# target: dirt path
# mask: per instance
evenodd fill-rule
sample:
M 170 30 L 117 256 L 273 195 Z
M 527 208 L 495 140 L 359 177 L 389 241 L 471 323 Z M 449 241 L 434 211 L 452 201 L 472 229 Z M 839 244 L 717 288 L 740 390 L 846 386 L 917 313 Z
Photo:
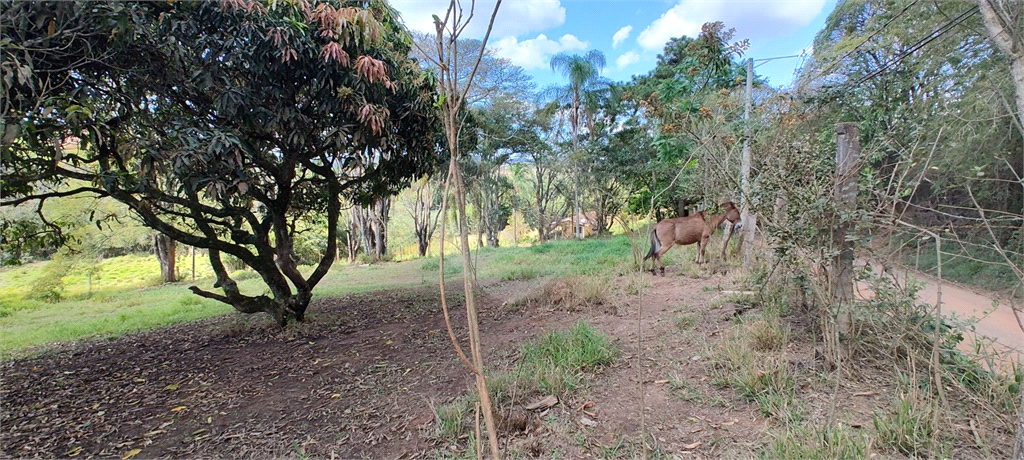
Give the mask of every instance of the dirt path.
M 1024 357 L 1024 334 L 1007 299 L 998 299 L 995 295 L 976 292 L 966 287 L 945 281 L 941 283 L 942 313 L 947 316 L 954 315 L 959 318 L 977 318 L 971 339 L 983 337 L 994 340 L 992 351 L 1002 358 L 1004 364 L 1013 361 L 1020 362 Z M 916 297 L 922 302 L 934 306 L 938 300 L 940 283 L 937 278 L 923 273 L 908 270 L 891 269 L 888 273 L 894 274 L 901 285 L 906 285 L 908 274 L 912 274 L 914 279 L 923 284 Z M 870 290 L 865 284 L 858 284 L 858 291 L 860 296 L 870 296 Z M 974 340 L 965 340 L 960 343 L 960 348 L 970 352 Z M 877 266 L 875 272 L 880 272 L 881 266 Z
M 999 347 L 1005 350 L 1015 352 L 1019 357 L 1024 351 L 1024 333 L 1018 324 L 1011 307 L 1004 301 L 993 307 L 994 299 L 959 286 L 946 283 L 941 285 L 943 314 L 951 313 L 961 317 L 977 317 L 978 321 L 974 327 L 976 335 L 995 339 Z M 930 279 L 918 294 L 920 300 L 934 305 L 938 299 L 939 285 L 936 280 Z

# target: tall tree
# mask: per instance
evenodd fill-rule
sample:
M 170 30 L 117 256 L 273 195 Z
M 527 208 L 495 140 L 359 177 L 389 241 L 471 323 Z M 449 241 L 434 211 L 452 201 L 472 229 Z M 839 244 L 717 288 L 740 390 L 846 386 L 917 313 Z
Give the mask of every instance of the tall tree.
M 413 219 L 413 229 L 417 244 L 418 256 L 426 257 L 430 242 L 437 228 L 441 215 L 439 211 L 441 196 L 438 181 L 433 177 L 425 177 L 417 180 L 413 185 L 410 197 L 403 203 Z
M 4 76 L 4 133 L 2 146 L 4 207 L 68 195 L 109 196 L 125 204 L 148 226 L 179 242 L 207 249 L 222 294 L 193 286 L 194 293 L 230 304 L 242 313 L 268 312 L 282 325 L 291 318 L 302 320 L 312 292 L 334 262 L 342 198 L 364 203 L 391 193 L 430 170 L 436 153 L 429 140 L 438 121 L 432 100 L 434 85 L 408 56 L 410 38 L 385 3 L 348 1 L 312 3 L 307 1 L 259 3 L 247 0 L 226 0 L 220 3 L 122 3 L 4 2 L 0 23 L 11 44 L 3 46 L 4 70 L 19 69 Z M 298 221 L 316 213 L 327 217 L 326 247 L 315 268 L 305 276 L 297 269 L 294 244 Z M 221 260 L 227 253 L 257 271 L 269 289 L 270 295 L 243 295 Z M 64 151 L 61 139 L 80 138 L 79 151 Z
M 552 218 L 563 214 L 564 209 L 555 209 L 557 204 L 557 193 L 563 182 L 564 156 L 558 140 L 560 132 L 554 117 L 558 111 L 558 104 L 553 102 L 536 109 L 524 107 L 522 112 L 515 112 L 520 119 L 514 122 L 510 138 L 514 142 L 509 148 L 515 156 L 526 160 L 513 166 L 513 172 L 523 185 L 517 196 L 531 204 L 525 214 L 528 223 L 537 229 L 539 241 L 544 242 L 550 238 L 551 222 Z
M 487 237 L 488 246 L 498 246 L 498 233 L 506 227 L 512 212 L 511 196 L 512 192 L 512 181 L 505 175 L 507 163 L 516 152 L 516 148 L 520 143 L 518 136 L 519 125 L 525 106 L 519 98 L 506 97 L 499 99 L 494 99 L 475 111 L 478 129 L 477 144 L 473 152 L 466 157 L 464 165 L 478 212 L 480 216 L 480 228 Z
M 592 201 L 592 208 L 595 214 L 594 231 L 599 234 L 603 232 L 617 213 L 626 207 L 628 198 L 637 194 L 650 177 L 649 167 L 656 151 L 652 146 L 653 140 L 646 120 L 639 116 L 637 103 L 623 97 L 628 85 L 614 84 L 598 100 L 598 104 L 592 118 L 595 122 L 591 130 L 600 134 L 587 145 L 582 157 L 587 172 L 585 186 Z
M 572 131 L 572 140 L 574 149 L 578 148 L 578 137 L 581 124 L 587 122 L 589 115 L 587 109 L 593 107 L 593 98 L 589 94 L 600 89 L 602 81 L 600 74 L 607 63 L 604 54 L 598 50 L 592 50 L 583 55 L 572 55 L 565 53 L 558 53 L 551 58 L 550 63 L 552 70 L 560 73 L 569 80 L 565 91 L 568 98 L 569 119 Z
M 653 143 L 657 150 L 655 156 L 650 159 L 646 184 L 641 189 L 642 202 L 633 204 L 653 207 L 658 219 L 663 209 L 671 214 L 680 210 L 679 202 L 695 202 L 699 199 L 715 201 L 715 197 L 706 197 L 706 191 L 723 194 L 736 187 L 727 182 L 707 187 L 707 181 L 729 175 L 727 158 L 720 158 L 722 152 L 704 149 L 707 140 L 718 136 L 706 136 L 701 130 L 709 124 L 728 129 L 737 119 L 735 111 L 725 113 L 722 106 L 729 93 L 744 81 L 746 70 L 737 62 L 748 46 L 747 40 L 733 41 L 734 30 L 728 29 L 720 22 L 706 23 L 697 38 L 684 37 L 674 38 L 667 43 L 654 68 L 649 74 L 634 78 L 624 97 L 638 104 L 642 116 L 654 121 L 657 136 Z M 697 171 L 719 173 L 714 178 Z M 722 136 L 717 142 L 731 136 Z
M 579 152 L 579 134 L 581 122 L 593 126 L 590 118 L 591 110 L 595 104 L 594 91 L 598 91 L 603 80 L 599 75 L 607 63 L 604 54 L 598 50 L 592 50 L 583 55 L 572 55 L 565 53 L 558 53 L 552 57 L 550 63 L 552 70 L 562 73 L 568 80 L 566 94 L 568 98 L 569 119 L 571 130 L 572 150 L 572 199 L 575 204 L 572 218 L 574 233 L 579 227 L 578 220 L 582 214 L 581 191 L 581 177 L 582 173 L 578 158 Z M 590 136 L 594 136 L 593 130 L 590 130 Z M 582 237 L 582 233 L 578 233 L 578 237 Z

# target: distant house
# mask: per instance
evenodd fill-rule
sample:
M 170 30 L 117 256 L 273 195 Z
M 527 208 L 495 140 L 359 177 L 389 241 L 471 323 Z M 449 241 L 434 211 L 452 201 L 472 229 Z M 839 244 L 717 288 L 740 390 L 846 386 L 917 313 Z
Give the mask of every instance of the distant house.
M 576 223 L 576 233 L 582 233 L 582 237 L 586 237 L 594 234 L 594 222 L 596 218 L 596 212 L 593 211 L 573 217 L 568 217 L 551 223 L 551 227 L 554 237 L 559 238 L 574 238 L 573 224 Z

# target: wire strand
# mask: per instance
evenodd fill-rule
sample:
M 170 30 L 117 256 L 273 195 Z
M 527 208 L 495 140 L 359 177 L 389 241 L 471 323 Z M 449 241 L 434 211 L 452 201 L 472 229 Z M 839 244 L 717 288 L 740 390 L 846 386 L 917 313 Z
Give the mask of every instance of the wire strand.
M 917 42 L 905 51 L 897 55 L 888 61 L 881 67 L 870 74 L 860 79 L 856 84 L 857 87 L 864 82 L 884 72 L 899 63 L 909 55 L 919 50 L 925 46 L 943 35 L 954 27 L 964 22 L 972 15 L 979 11 L 978 6 L 973 6 L 956 17 L 933 31 L 932 33 Z

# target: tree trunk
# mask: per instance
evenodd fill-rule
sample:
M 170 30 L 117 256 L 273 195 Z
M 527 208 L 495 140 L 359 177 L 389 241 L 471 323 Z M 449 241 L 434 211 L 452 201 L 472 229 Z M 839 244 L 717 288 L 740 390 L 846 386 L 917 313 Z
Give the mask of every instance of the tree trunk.
M 373 231 L 369 222 L 368 213 L 365 207 L 357 206 L 353 206 L 350 211 L 352 222 L 353 232 L 358 236 L 354 238 L 361 247 L 364 254 L 369 255 L 374 254 L 374 249 L 375 239 L 373 235 Z
M 488 228 L 486 233 L 488 246 L 493 247 L 499 247 L 499 239 L 498 235 L 499 231 L 493 228 Z
M 1022 7 L 1020 2 L 991 0 L 978 0 L 979 9 L 986 29 L 997 48 L 1001 50 L 1008 59 L 1010 66 L 1010 71 L 1015 88 L 1017 109 L 1015 116 L 1020 124 L 1024 124 L 1024 27 L 1019 23 L 1019 19 Z M 1018 11 L 1007 11 L 1006 8 L 1014 8 Z
M 372 212 L 371 218 L 374 234 L 374 253 L 378 261 L 382 259 L 387 253 L 387 227 L 389 220 L 391 197 L 384 197 L 377 200 L 371 208 Z
M 176 262 L 176 242 L 169 237 L 163 234 L 156 234 L 153 238 L 154 251 L 159 262 L 161 270 L 161 277 L 164 283 L 169 283 L 176 282 L 175 262 Z
M 348 262 L 351 263 L 355 261 L 359 248 L 359 244 L 357 236 L 358 232 L 358 225 L 356 222 L 352 222 L 351 227 L 347 233 L 346 238 L 346 244 L 348 255 Z
M 431 182 L 428 180 L 423 180 L 417 184 L 415 191 L 416 196 L 413 204 L 411 212 L 413 219 L 414 231 L 417 242 L 418 255 L 425 258 L 433 232 L 431 216 L 431 209 L 433 202 L 433 195 L 431 189 Z M 436 218 L 433 225 L 436 227 Z
M 419 257 L 426 257 L 428 248 L 428 240 L 425 238 L 418 238 L 418 251 Z
M 374 201 L 370 206 L 364 207 L 354 206 L 351 210 L 351 214 L 354 230 L 358 233 L 364 254 L 371 255 L 380 261 L 387 252 L 387 228 L 389 217 L 391 198 L 386 197 Z
M 543 244 L 547 240 L 548 236 L 547 230 L 549 223 L 545 219 L 545 210 L 540 197 L 540 191 L 538 191 L 537 203 L 538 215 L 538 236 L 539 242 Z

